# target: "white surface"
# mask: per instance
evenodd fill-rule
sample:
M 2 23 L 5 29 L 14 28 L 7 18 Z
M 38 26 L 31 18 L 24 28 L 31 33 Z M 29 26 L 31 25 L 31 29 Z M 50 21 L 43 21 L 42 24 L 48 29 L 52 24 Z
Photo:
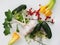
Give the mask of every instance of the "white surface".
M 43 5 L 48 4 L 46 3 L 50 0 L 0 0 L 0 45 L 8 45 L 8 42 L 11 38 L 10 39 L 11 35 L 11 34 L 7 36 L 6 37 L 3 33 L 4 29 L 2 24 L 4 21 L 5 17 L 4 12 L 8 10 L 9 9 L 13 10 L 13 9 L 22 4 L 27 4 L 28 9 L 29 8 L 33 7 L 33 9 L 37 9 L 38 8 L 38 4 L 42 4 Z M 47 45 L 60 45 L 60 5 L 59 7 L 60 3 L 60 0 L 56 0 L 56 4 L 53 10 L 53 16 L 52 14 L 53 18 L 54 16 L 55 24 L 51 25 L 49 24 L 52 30 L 53 37 L 52 35 L 52 37 L 49 41 Z M 24 42 L 26 41 L 22 41 L 24 40 L 22 39 L 18 41 L 13 45 L 28 45 Z M 33 44 L 32 43 L 32 45 L 33 45 Z M 34 43 L 34 45 L 35 45 L 35 44 Z

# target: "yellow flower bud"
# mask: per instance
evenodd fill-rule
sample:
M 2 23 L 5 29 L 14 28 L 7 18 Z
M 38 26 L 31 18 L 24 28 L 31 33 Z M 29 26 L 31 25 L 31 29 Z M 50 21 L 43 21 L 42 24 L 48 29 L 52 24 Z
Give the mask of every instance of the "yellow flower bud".
M 10 40 L 8 45 L 11 45 L 15 43 L 20 37 L 18 33 L 16 32 L 14 32 L 11 40 Z
M 45 13 L 45 8 L 46 10 L 47 6 L 41 6 L 40 11 L 40 13 Z
M 45 9 L 45 16 L 51 16 L 52 13 L 51 10 L 47 9 L 46 11 Z

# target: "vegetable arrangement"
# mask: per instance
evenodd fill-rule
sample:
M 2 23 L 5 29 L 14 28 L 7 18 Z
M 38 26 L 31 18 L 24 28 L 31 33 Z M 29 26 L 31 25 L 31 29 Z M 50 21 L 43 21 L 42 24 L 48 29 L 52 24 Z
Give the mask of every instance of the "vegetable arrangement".
M 48 25 L 48 22 L 52 23 L 52 24 L 54 23 L 53 19 L 51 21 L 48 20 L 47 22 L 47 19 L 51 19 L 51 15 L 52 15 L 52 9 L 56 1 L 56 0 L 50 0 L 50 2 L 47 5 L 44 6 L 40 6 L 40 8 L 37 10 L 32 11 L 32 8 L 29 9 L 29 10 L 27 10 L 27 6 L 25 4 L 23 4 L 18 7 L 15 9 L 13 11 L 9 10 L 5 12 L 5 16 L 6 16 L 5 21 L 3 24 L 5 29 L 4 32 L 3 32 L 5 35 L 7 35 L 11 33 L 10 30 L 12 28 L 12 22 L 14 18 L 16 21 L 19 22 L 23 27 L 27 27 L 28 29 L 25 30 L 29 30 L 24 33 L 25 35 L 24 35 L 26 39 L 27 37 L 36 41 L 35 39 L 36 39 L 36 37 L 43 38 L 44 37 L 48 38 L 48 39 L 51 39 L 52 35 L 51 29 L 50 26 Z M 13 35 L 12 35 L 12 39 L 9 41 L 8 45 L 13 45 L 19 38 L 22 38 L 20 37 L 21 35 L 19 35 L 20 30 L 19 29 L 17 24 L 17 27 L 16 27 L 17 29 L 16 29 L 16 32 L 13 33 Z M 44 14 L 46 18 L 45 18 L 45 20 L 42 20 L 42 17 L 40 17 L 40 13 Z M 33 18 L 34 13 L 37 18 Z M 30 21 L 34 21 L 31 24 Z M 31 30 L 33 28 L 33 30 Z M 38 22 L 36 23 L 36 22 Z M 31 26 L 31 25 L 33 25 Z M 39 42 L 39 43 L 41 43 Z M 28 27 L 29 27 L 29 28 Z M 30 28 L 31 28 L 31 29 Z M 29 39 L 28 39 L 29 40 Z M 43 45 L 43 44 L 42 44 Z

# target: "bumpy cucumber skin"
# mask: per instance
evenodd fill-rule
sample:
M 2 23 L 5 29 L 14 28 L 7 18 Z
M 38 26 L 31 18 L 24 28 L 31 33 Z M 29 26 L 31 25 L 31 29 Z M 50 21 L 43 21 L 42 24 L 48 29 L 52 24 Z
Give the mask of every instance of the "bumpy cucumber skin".
M 41 27 L 41 23 L 38 23 L 30 34 L 30 38 L 34 38 L 36 36 L 34 34 L 39 31 L 40 31 Z
M 50 39 L 52 36 L 52 34 L 51 29 L 47 23 L 43 21 L 41 27 L 42 25 L 42 27 L 46 33 L 47 34 L 46 37 Z
M 14 14 L 26 9 L 27 7 L 27 6 L 23 4 L 24 5 L 21 5 L 12 11 L 13 15 Z

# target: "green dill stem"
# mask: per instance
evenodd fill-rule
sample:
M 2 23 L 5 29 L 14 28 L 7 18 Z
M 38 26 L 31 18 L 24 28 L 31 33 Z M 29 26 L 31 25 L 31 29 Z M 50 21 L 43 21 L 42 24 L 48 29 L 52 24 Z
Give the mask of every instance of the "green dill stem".
M 16 31 L 19 32 L 18 26 L 17 24 L 17 28 Z

